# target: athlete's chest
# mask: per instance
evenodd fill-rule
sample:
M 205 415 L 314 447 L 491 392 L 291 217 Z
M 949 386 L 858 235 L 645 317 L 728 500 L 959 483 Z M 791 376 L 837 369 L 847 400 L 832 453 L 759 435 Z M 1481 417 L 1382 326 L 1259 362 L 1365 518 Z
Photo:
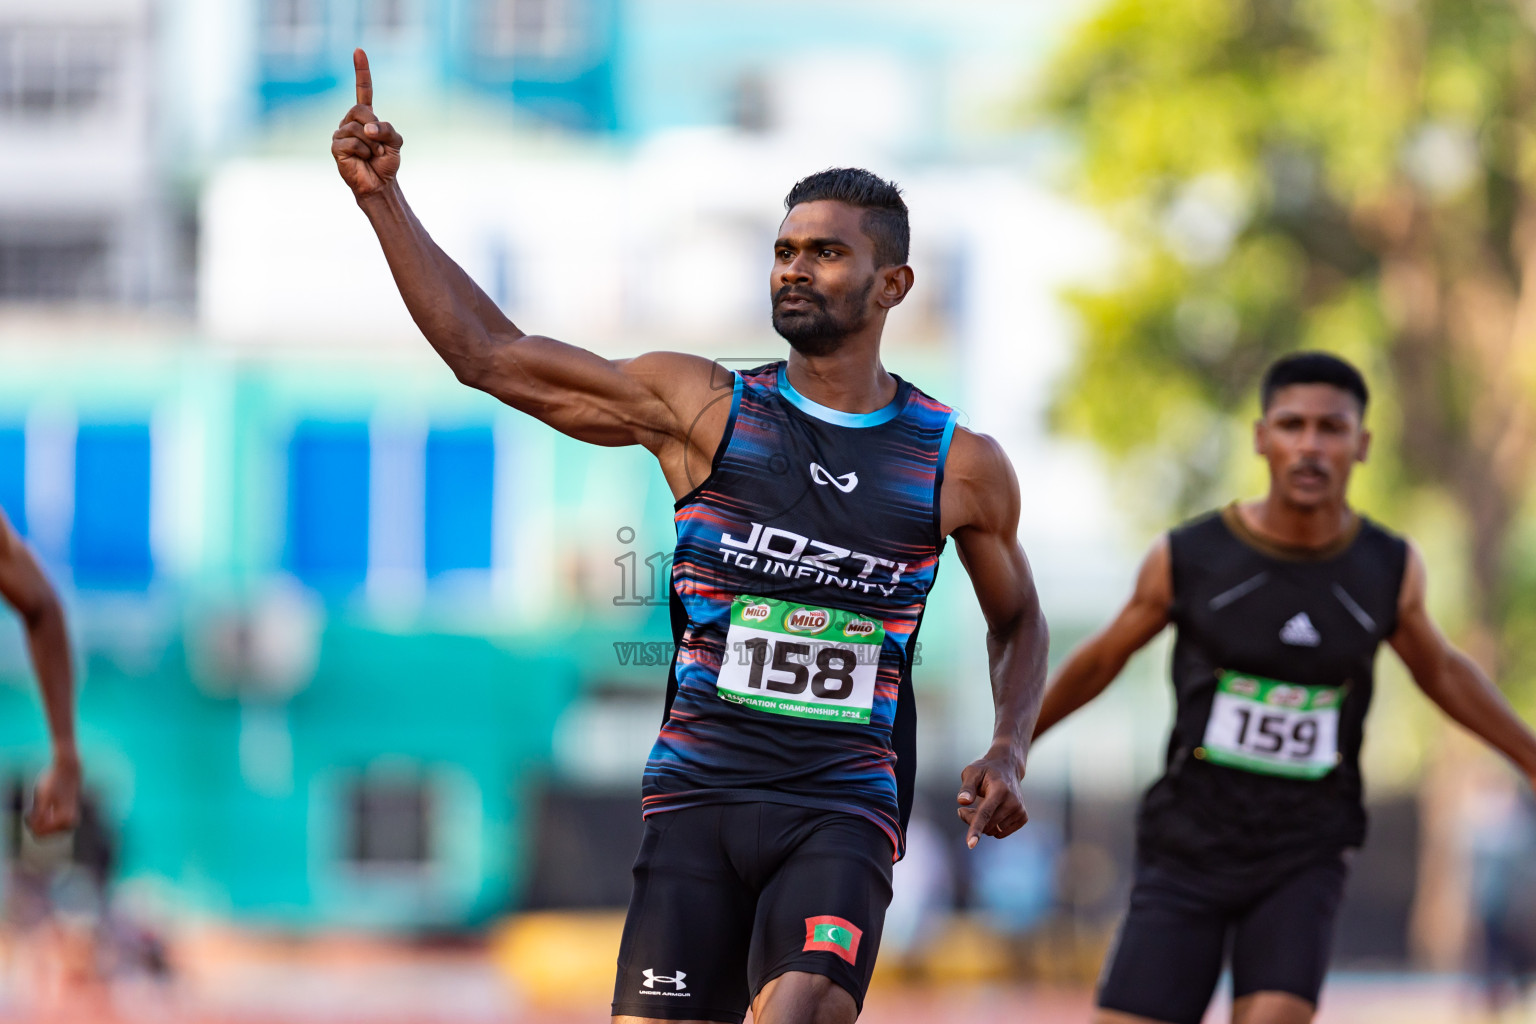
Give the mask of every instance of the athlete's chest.
M 900 529 L 887 518 L 906 519 L 931 514 L 939 470 L 939 438 L 907 418 L 860 430 L 819 423 L 789 412 L 758 408 L 744 413 L 735 439 L 712 479 L 713 491 L 751 506 L 760 516 L 829 523 L 856 521 Z
M 1270 559 L 1246 558 L 1205 571 L 1188 572 L 1185 593 L 1179 595 L 1178 625 L 1181 637 L 1194 641 L 1214 667 L 1261 673 L 1284 679 L 1338 683 L 1369 662 L 1382 639 L 1391 614 L 1380 586 L 1348 561 L 1324 564 L 1290 563 Z
M 729 577 L 761 595 L 795 589 L 808 594 L 855 596 L 882 603 L 905 603 L 927 591 L 938 556 L 937 500 L 938 446 L 900 421 L 865 430 L 840 430 L 759 409 L 744 418 L 727 453 L 694 503 L 678 512 L 679 553 Z

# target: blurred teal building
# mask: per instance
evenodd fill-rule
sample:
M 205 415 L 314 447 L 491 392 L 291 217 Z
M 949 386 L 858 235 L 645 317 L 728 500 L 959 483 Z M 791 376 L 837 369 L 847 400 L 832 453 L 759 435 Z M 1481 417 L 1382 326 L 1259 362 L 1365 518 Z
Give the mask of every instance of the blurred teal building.
M 616 126 L 614 67 L 619 37 L 619 0 L 414 0 L 272 0 L 258 6 L 260 52 L 256 70 L 261 103 L 266 112 L 352 85 L 351 50 L 360 44 L 399 75 L 396 86 L 469 90 L 515 104 L 553 125 L 576 131 L 612 131 Z
M 612 673 L 612 639 L 651 631 L 651 613 L 601 625 L 553 607 L 520 622 L 524 606 L 558 598 L 559 586 L 506 601 L 518 549 L 546 539 L 523 534 L 503 553 L 493 524 L 498 503 L 546 504 L 559 499 L 514 453 L 524 424 L 450 392 L 417 424 L 380 423 L 376 412 L 413 382 L 347 368 L 348 388 L 321 385 L 298 367 L 215 365 L 185 351 L 98 354 L 83 371 L 49 358 L 9 366 L 0 390 L 0 503 L 45 561 L 67 597 L 80 663 L 82 737 L 91 783 L 120 832 L 124 877 L 157 877 L 206 910 L 281 922 L 440 926 L 473 923 L 514 903 L 522 875 L 530 793 L 548 776 L 554 723 L 588 678 Z M 0 645 L 0 745 L 8 772 L 31 772 L 47 754 L 20 631 L 7 622 Z M 631 514 L 646 512 L 643 486 Z

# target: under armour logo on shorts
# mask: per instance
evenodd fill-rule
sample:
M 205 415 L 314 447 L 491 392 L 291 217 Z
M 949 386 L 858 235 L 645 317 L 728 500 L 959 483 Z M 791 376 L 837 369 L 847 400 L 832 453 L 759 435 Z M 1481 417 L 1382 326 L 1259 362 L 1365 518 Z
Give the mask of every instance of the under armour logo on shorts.
M 651 969 L 646 969 L 642 972 L 645 978 L 644 986 L 649 989 L 654 989 L 657 983 L 674 985 L 676 991 L 681 991 L 686 988 L 685 979 L 687 973 L 680 971 L 671 976 L 658 975 Z

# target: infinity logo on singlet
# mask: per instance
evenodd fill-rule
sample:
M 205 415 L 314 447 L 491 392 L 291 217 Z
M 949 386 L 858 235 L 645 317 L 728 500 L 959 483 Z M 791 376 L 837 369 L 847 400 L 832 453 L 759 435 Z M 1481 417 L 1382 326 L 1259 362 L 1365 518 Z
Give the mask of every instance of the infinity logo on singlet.
M 834 476 L 825 469 L 815 462 L 810 462 L 809 469 L 813 482 L 820 485 L 831 485 L 844 493 L 849 493 L 856 488 L 858 481 L 856 472 L 850 472 L 840 477 Z
M 673 976 L 658 975 L 651 969 L 646 969 L 642 972 L 645 978 L 644 988 L 649 991 L 642 994 L 667 995 L 674 995 L 685 994 L 686 986 L 685 981 L 686 973 L 678 970 Z M 674 986 L 674 991 L 668 992 L 656 991 L 656 984 L 666 984 Z

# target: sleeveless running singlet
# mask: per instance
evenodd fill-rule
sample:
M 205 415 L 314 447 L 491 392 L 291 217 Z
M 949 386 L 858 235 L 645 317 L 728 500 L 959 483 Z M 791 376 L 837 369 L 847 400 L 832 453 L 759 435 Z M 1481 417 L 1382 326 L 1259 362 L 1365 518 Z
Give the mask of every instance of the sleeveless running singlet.
M 1283 548 L 1253 533 L 1239 518 L 1235 504 L 1175 529 L 1169 534 L 1173 591 L 1172 619 L 1177 631 L 1171 671 L 1178 705 L 1164 774 L 1144 798 L 1138 825 L 1139 847 L 1151 859 L 1164 855 L 1210 870 L 1283 869 L 1360 844 L 1366 831 L 1359 764 L 1364 722 L 1372 695 L 1374 658 L 1379 644 L 1394 632 L 1407 550 L 1405 541 L 1361 517 L 1355 530 L 1327 550 Z
M 911 690 L 911 667 L 918 629 L 943 545 L 939 521 L 939 492 L 955 413 L 900 378 L 894 400 L 873 414 L 848 414 L 814 403 L 791 388 L 783 361 L 738 374 L 731 415 L 708 479 L 674 506 L 677 537 L 671 602 L 676 651 L 669 680 L 666 715 L 643 776 L 644 815 L 711 803 L 765 801 L 816 807 L 863 816 L 887 833 L 899 858 L 912 797 L 915 721 Z

